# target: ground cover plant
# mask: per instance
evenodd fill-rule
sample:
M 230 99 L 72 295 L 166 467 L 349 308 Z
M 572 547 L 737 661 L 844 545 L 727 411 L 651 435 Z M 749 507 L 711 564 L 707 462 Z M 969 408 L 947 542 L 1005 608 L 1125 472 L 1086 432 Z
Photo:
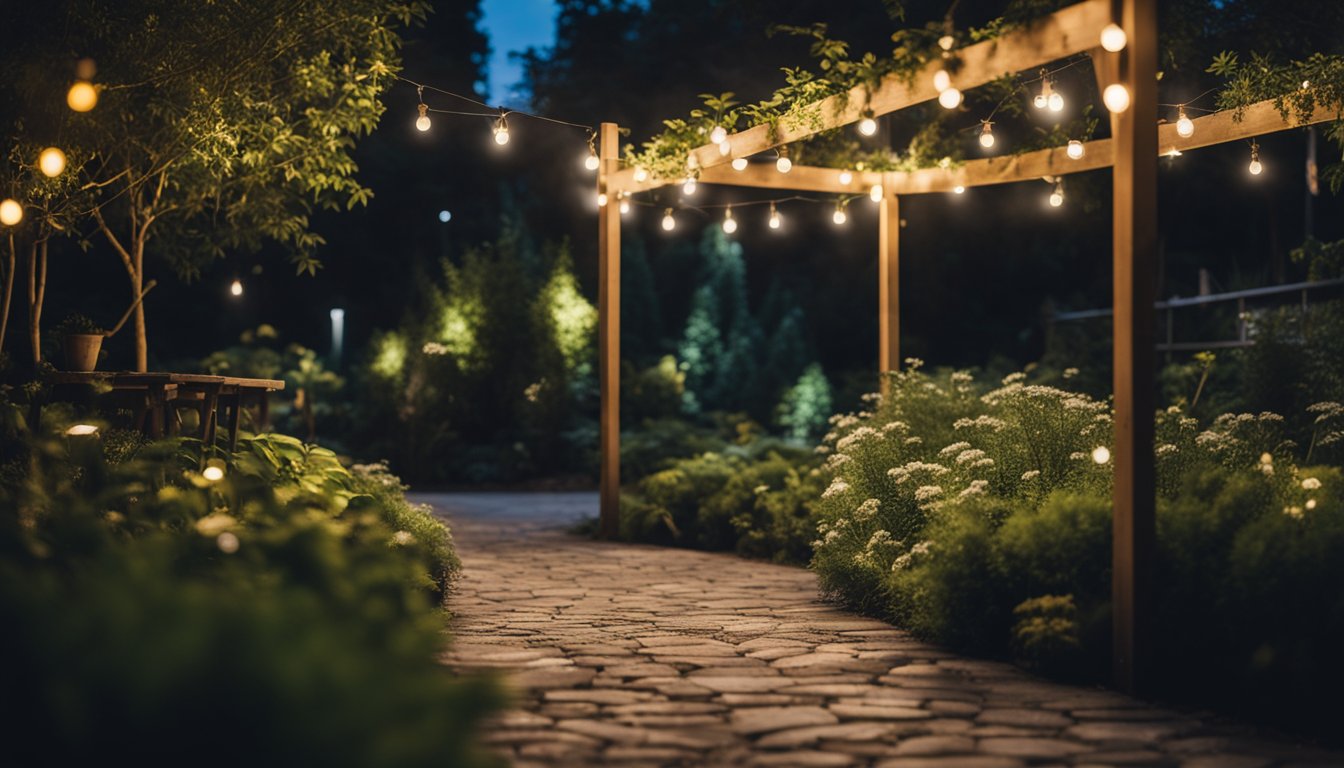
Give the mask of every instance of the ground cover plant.
M 422 509 L 406 503 L 399 482 L 381 466 L 345 468 L 331 452 L 290 438 L 264 435 L 245 440 L 230 460 L 199 464 L 199 445 L 187 440 L 146 444 L 133 434 L 106 427 L 94 434 L 68 433 L 55 408 L 44 420 L 58 429 L 36 438 L 25 434 L 19 411 L 6 403 L 2 419 L 5 459 L 0 470 L 0 619 L 6 628 L 0 647 L 8 658 L 24 660 L 0 672 L 0 713 L 8 733 L 3 762 L 14 765 L 74 763 L 99 755 L 192 754 L 202 764 L 457 765 L 494 764 L 473 742 L 480 719 L 498 707 L 500 693 L 488 679 L 454 677 L 436 660 L 446 641 L 440 599 L 457 566 L 447 530 Z

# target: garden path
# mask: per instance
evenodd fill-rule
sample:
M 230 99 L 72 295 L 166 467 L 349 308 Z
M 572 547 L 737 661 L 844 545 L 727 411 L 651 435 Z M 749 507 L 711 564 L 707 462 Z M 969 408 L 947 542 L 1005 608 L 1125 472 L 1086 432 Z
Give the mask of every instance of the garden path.
M 465 568 L 449 604 L 454 616 L 454 645 L 445 661 L 457 669 L 504 669 L 517 694 L 516 707 L 498 719 L 484 738 L 512 757 L 517 765 L 744 765 L 1008 768 L 1030 765 L 1298 766 L 1344 764 L 1343 757 L 1215 724 L 1208 715 L 1156 707 L 1112 691 L 1045 682 L 1007 664 L 960 657 L 930 646 L 885 623 L 850 613 L 818 600 L 816 579 L 809 571 L 710 553 L 594 541 L 566 534 L 565 527 L 597 510 L 596 494 L 428 494 L 416 496 L 450 520 Z

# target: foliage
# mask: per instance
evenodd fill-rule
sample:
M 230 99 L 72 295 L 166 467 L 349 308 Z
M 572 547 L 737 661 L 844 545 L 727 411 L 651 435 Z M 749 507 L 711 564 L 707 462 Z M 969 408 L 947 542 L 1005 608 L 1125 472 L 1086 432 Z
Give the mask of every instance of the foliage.
M 59 338 L 67 335 L 78 334 L 101 335 L 105 330 L 84 315 L 72 314 L 55 327 L 53 334 Z
M 82 762 L 95 756 L 142 754 L 147 743 L 176 752 L 201 752 L 204 763 L 321 761 L 333 765 L 494 764 L 472 741 L 480 718 L 501 704 L 499 691 L 488 680 L 456 678 L 439 663 L 445 621 L 436 603 L 453 562 L 446 531 L 423 511 L 407 507 L 395 479 L 374 468 L 351 475 L 328 452 L 275 435 L 248 440 L 218 481 L 200 471 L 190 442 L 147 445 L 130 456 L 93 436 L 26 438 L 6 441 L 6 460 L 23 464 L 23 474 L 3 473 L 0 483 L 0 613 L 7 628 L 0 645 L 8 656 L 25 660 L 0 674 L 0 714 L 25 737 L 7 746 L 17 764 Z
M 802 373 L 795 385 L 785 392 L 777 409 L 777 421 L 784 428 L 787 436 L 796 440 L 805 441 L 817 437 L 833 409 L 830 385 L 819 364 L 813 363 Z

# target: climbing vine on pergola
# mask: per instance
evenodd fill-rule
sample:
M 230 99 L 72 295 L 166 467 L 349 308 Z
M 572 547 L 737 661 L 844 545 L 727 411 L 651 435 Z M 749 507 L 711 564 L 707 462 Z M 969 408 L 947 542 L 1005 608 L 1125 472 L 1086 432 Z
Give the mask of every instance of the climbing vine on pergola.
M 1159 122 L 1157 0 L 1085 0 L 1043 17 L 981 32 L 961 48 L 946 34 L 938 41 L 948 54 L 813 101 L 769 105 L 756 111 L 763 121 L 743 130 L 716 135 L 711 143 L 685 148 L 690 124 L 669 120 L 670 132 L 621 164 L 619 126 L 603 122 L 600 133 L 598 200 L 614 200 L 695 178 L 702 183 L 851 195 L 873 194 L 879 204 L 878 369 L 891 372 L 899 366 L 899 204 L 902 196 L 1046 179 L 1106 168 L 1113 168 L 1114 415 L 1113 564 L 1114 665 L 1116 684 L 1131 691 L 1141 684 L 1148 629 L 1155 531 L 1153 354 L 1157 224 L 1157 163 L 1160 156 L 1251 138 L 1293 127 L 1341 119 L 1341 96 L 1333 81 L 1314 86 L 1309 81 L 1255 103 L 1219 101 L 1227 109 L 1178 124 Z M 795 164 L 784 174 L 771 164 L 733 164 L 734 160 L 778 149 L 839 128 L 935 100 L 950 89 L 965 92 L 1078 55 L 1090 55 L 1099 88 L 1110 111 L 1111 137 L 1016 154 L 908 170 L 841 168 Z M 599 335 L 601 411 L 600 532 L 614 538 L 619 518 L 620 215 L 613 204 L 599 208 Z M 1235 97 L 1256 91 L 1244 76 Z M 1338 61 L 1313 59 L 1319 67 L 1338 67 Z M 1225 62 L 1226 75 L 1238 75 L 1235 62 Z

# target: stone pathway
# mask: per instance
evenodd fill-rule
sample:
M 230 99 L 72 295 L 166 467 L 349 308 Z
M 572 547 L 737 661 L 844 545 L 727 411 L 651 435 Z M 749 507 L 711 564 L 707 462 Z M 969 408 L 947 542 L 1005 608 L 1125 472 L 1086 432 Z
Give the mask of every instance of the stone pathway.
M 600 543 L 564 534 L 564 526 L 597 508 L 593 494 L 421 495 L 451 521 L 465 568 L 453 597 L 455 643 L 447 662 L 458 669 L 507 669 L 518 707 L 498 719 L 486 737 L 519 765 L 846 766 L 1004 768 L 1032 765 L 1159 765 L 1191 768 L 1344 765 L 1344 755 L 1324 753 L 1283 741 L 1256 739 L 1190 713 L 1160 709 L 1115 692 L 1045 682 L 1006 664 L 959 657 L 918 641 L 889 625 L 821 603 L 811 572 L 723 555 L 634 545 Z

